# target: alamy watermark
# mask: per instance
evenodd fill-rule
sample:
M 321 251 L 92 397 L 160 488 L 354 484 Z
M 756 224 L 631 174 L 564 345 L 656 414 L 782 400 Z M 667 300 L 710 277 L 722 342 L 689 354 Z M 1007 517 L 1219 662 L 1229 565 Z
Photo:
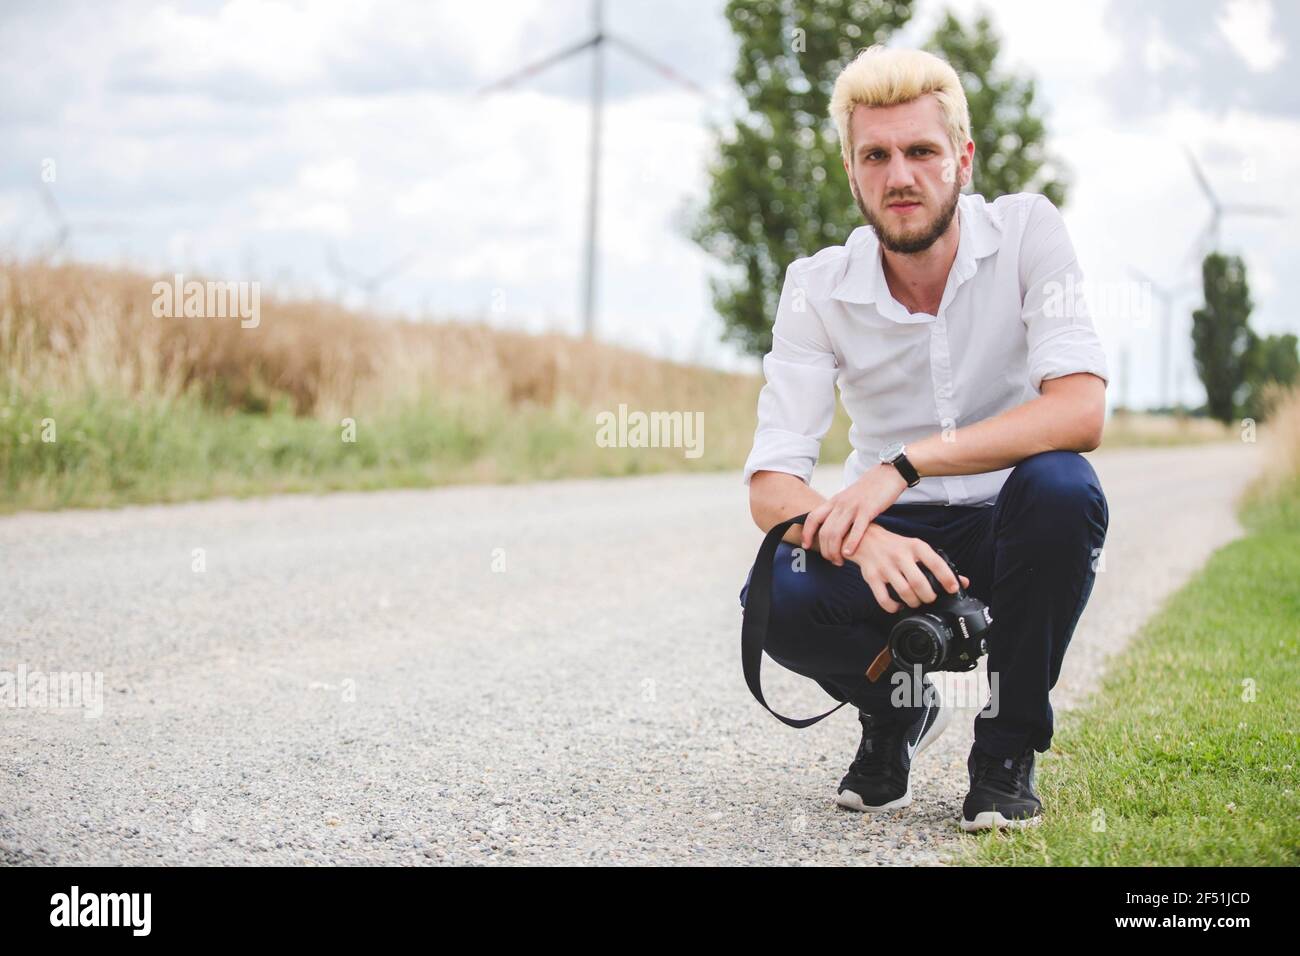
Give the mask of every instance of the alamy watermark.
M 685 458 L 692 459 L 699 458 L 703 453 L 704 412 L 630 411 L 625 403 L 619 403 L 617 414 L 611 411 L 601 411 L 596 416 L 597 431 L 596 442 L 599 447 L 637 448 L 644 447 L 660 447 L 683 448 Z
M 934 671 L 924 674 L 920 665 L 915 665 L 911 673 L 900 668 L 891 673 L 890 682 L 893 686 L 890 696 L 891 705 L 898 708 L 912 708 L 942 702 L 944 706 L 966 709 L 981 708 L 977 716 L 989 718 L 996 717 L 1000 711 L 999 692 L 999 674 L 995 671 L 958 672 Z M 929 683 L 923 682 L 923 677 L 929 677 Z
M 81 891 L 79 886 L 74 884 L 67 893 L 56 893 L 50 897 L 51 910 L 49 920 L 52 927 L 119 927 L 130 928 L 134 936 L 148 936 L 151 931 L 151 892 L 94 893 Z
M 1133 280 L 1095 282 L 1087 279 L 1076 281 L 1073 274 L 1067 274 L 1065 281 L 1052 280 L 1043 284 L 1043 313 L 1050 318 L 1087 318 L 1094 312 L 1116 320 L 1131 321 L 1136 328 L 1145 328 L 1152 322 L 1154 314 L 1151 283 Z
M 184 280 L 183 274 L 175 274 L 172 282 L 158 281 L 151 286 L 153 295 L 152 314 L 158 318 L 238 318 L 242 328 L 256 328 L 260 323 L 260 282 L 232 281 L 227 282 Z
M 28 671 L 25 664 L 20 664 L 16 672 L 0 671 L 0 708 L 81 709 L 86 719 L 97 719 L 103 715 L 103 672 L 56 672 Z

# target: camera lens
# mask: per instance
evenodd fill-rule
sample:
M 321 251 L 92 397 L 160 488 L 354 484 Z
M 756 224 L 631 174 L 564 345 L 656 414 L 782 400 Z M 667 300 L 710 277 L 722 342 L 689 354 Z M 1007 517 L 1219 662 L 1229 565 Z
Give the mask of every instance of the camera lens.
M 950 636 L 946 627 L 929 615 L 910 616 L 897 624 L 890 635 L 891 651 L 897 663 L 905 667 L 934 665 L 943 660 Z
M 904 636 L 901 643 L 901 649 L 905 657 L 912 661 L 921 661 L 929 659 L 934 656 L 935 648 L 935 643 L 932 635 L 922 630 L 913 630 Z

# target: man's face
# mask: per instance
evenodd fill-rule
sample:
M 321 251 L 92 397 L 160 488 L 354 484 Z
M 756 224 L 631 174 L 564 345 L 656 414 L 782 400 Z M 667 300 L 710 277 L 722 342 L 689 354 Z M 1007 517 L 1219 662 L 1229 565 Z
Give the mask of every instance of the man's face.
M 937 99 L 927 94 L 911 102 L 887 107 L 856 106 L 850 118 L 850 139 L 853 146 L 852 165 L 845 164 L 854 198 L 867 223 L 874 227 L 883 247 L 895 253 L 915 253 L 927 249 L 948 229 L 953 217 L 962 185 L 969 180 L 974 144 L 970 141 L 961 156 L 954 153 Z

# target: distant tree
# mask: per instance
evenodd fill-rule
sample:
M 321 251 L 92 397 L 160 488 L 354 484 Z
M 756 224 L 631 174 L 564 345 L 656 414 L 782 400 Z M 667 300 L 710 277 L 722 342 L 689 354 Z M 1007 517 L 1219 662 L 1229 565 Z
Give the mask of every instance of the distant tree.
M 718 131 L 718 153 L 710 165 L 711 193 L 692 230 L 696 243 L 729 266 L 732 275 L 712 283 L 713 303 L 724 322 L 725 338 L 760 356 L 771 348 L 771 330 L 786 268 L 794 260 L 843 241 L 862 221 L 842 169 L 837 131 L 827 112 L 837 74 L 863 48 L 886 40 L 912 17 L 911 0 L 729 0 L 724 11 L 739 44 L 734 77 L 746 107 L 726 131 Z M 952 61 L 968 94 L 976 152 L 974 190 L 991 199 L 1010 191 L 1041 190 L 1060 207 L 1065 202 L 1065 184 L 1057 178 L 1043 148 L 1044 128 L 1032 80 L 1017 79 L 994 69 L 1000 46 L 985 15 L 969 29 L 949 15 L 927 47 Z
M 1269 393 L 1270 386 L 1288 387 L 1300 381 L 1300 355 L 1296 333 L 1257 337 L 1252 332 L 1252 343 L 1247 355 L 1246 379 L 1248 390 L 1245 402 L 1245 414 L 1262 421 L 1271 411 Z
M 971 114 L 971 134 L 975 147 L 972 190 L 990 200 L 1005 194 L 1029 191 L 1045 194 L 1057 207 L 1065 206 L 1067 189 L 1064 163 L 1050 154 L 1046 147 L 1045 111 L 1036 104 L 1036 84 L 1032 78 L 1022 78 L 997 69 L 1001 45 L 987 12 L 981 11 L 969 27 L 948 11 L 925 48 L 949 61 L 961 79 Z
M 1257 340 L 1248 323 L 1252 307 L 1244 264 L 1239 257 L 1212 253 L 1202 261 L 1204 306 L 1194 311 L 1192 333 L 1195 367 L 1207 394 L 1206 405 L 1210 416 L 1226 424 L 1232 423 L 1241 411 L 1248 388 L 1247 375 Z

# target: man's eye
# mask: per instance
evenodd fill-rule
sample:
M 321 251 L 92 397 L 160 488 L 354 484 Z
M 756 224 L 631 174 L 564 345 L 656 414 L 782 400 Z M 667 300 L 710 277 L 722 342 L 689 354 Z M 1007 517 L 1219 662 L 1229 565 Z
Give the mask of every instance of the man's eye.
M 925 147 L 918 147 L 914 152 L 918 154 L 929 154 L 934 151 L 930 149 Z

